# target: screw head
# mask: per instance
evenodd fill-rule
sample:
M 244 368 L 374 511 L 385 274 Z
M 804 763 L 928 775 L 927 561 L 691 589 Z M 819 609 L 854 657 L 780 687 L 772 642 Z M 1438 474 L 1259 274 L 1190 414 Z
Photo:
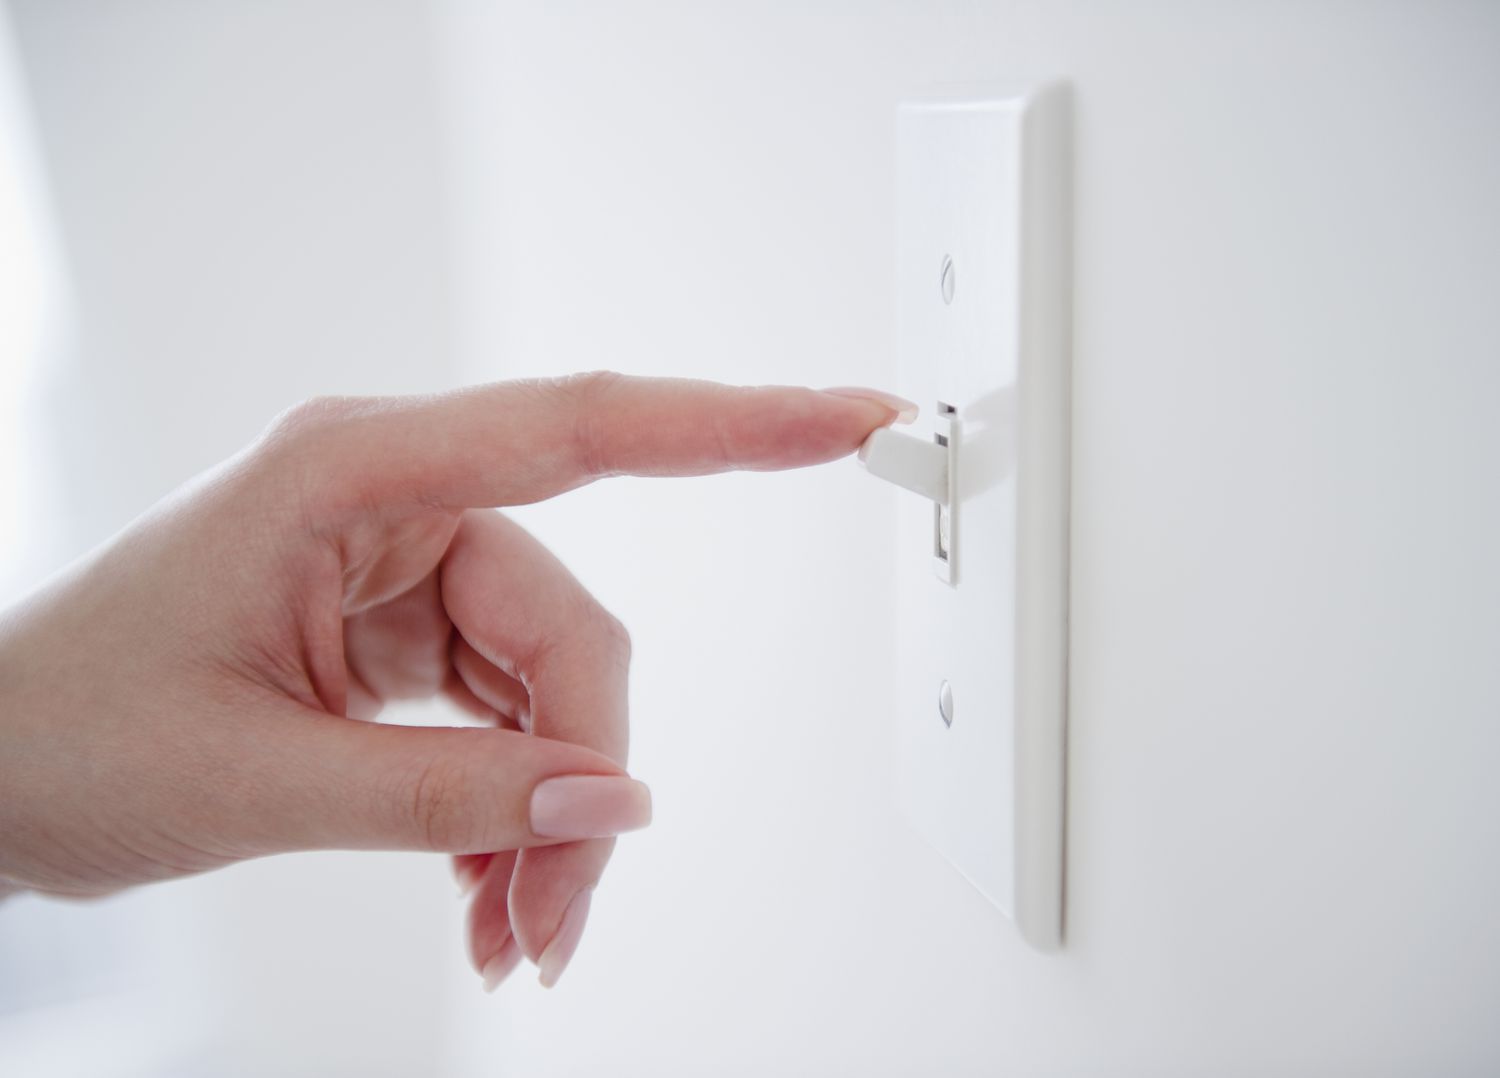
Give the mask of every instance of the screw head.
M 947 680 L 942 680 L 938 695 L 939 713 L 946 727 L 951 727 L 953 719 L 954 707 L 951 686 Z
M 940 274 L 940 284 L 942 297 L 945 304 L 951 304 L 953 299 L 955 284 L 955 270 L 953 261 L 950 255 L 944 254 Z

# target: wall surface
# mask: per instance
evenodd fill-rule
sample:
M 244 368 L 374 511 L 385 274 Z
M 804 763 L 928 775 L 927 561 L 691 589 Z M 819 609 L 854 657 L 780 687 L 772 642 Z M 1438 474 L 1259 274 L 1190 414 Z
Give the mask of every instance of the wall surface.
M 0 923 L 0 968 L 0 1072 L 48 1074 L 979 1075 L 1489 1074 L 1500 1068 L 1500 787 L 1488 774 L 1500 753 L 1500 302 L 1500 8 L 1490 4 L 871 3 L 657 4 L 12 2 L 10 9 L 67 276 L 68 349 L 35 374 L 43 429 L 59 528 L 37 571 L 97 541 L 172 486 L 246 442 L 276 410 L 309 393 L 430 391 L 464 380 L 606 368 L 747 382 L 886 385 L 893 378 L 893 107 L 903 94 L 936 83 L 1062 76 L 1074 85 L 1077 145 L 1074 565 L 1068 948 L 1043 958 L 911 831 L 896 810 L 892 740 L 895 496 L 845 462 L 796 475 L 612 481 L 519 513 L 627 623 L 635 639 L 633 771 L 654 786 L 656 825 L 621 842 L 573 967 L 550 994 L 523 972 L 489 998 L 459 957 L 460 908 L 436 858 L 323 855 L 265 861 L 86 908 L 9 901 Z
M 1500 8 L 1477 4 L 982 4 L 879 5 L 453 5 L 445 21 L 463 351 L 474 378 L 608 367 L 746 382 L 887 383 L 892 378 L 893 104 L 928 84 L 1060 75 L 1075 87 L 1077 142 L 1074 578 L 1068 950 L 1043 959 L 905 827 L 895 810 L 890 748 L 893 497 L 846 463 L 799 476 L 605 484 L 523 515 L 634 630 L 634 770 L 656 789 L 656 826 L 621 843 L 576 962 L 552 997 L 518 983 L 459 1012 L 475 1074 L 509 1058 L 514 1074 L 1464 1074 L 1500 1069 L 1500 787 L 1489 774 L 1500 753 L 1500 302 Z
M 311 394 L 430 391 L 453 384 L 445 214 L 430 15 L 409 3 L 327 0 L 314 4 L 14 0 L 8 17 L 48 195 L 33 202 L 62 273 L 61 324 L 30 364 L 27 407 L 33 438 L 21 449 L 17 489 L 48 496 L 45 520 L 29 505 L 22 520 L 31 543 L 24 568 L 32 580 L 94 545 L 184 480 L 247 444 L 278 411 Z M 0 907 L 0 1074 L 46 1076 L 415 1075 L 442 1069 L 443 986 L 461 977 L 460 916 L 447 866 L 435 857 L 333 854 L 274 859 L 82 906 L 14 898 Z

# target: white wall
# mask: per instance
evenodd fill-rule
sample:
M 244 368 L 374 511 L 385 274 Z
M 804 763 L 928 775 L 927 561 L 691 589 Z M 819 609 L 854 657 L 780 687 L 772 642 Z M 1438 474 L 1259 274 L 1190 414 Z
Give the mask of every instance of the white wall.
M 35 362 L 36 395 L 27 405 L 35 434 L 14 463 L 29 477 L 47 460 L 58 521 L 24 567 L 34 578 L 100 540 L 181 481 L 246 444 L 278 410 L 312 393 L 431 391 L 454 383 L 445 218 L 430 15 L 409 3 L 328 0 L 315 4 L 13 0 L 10 17 L 67 276 L 67 345 Z M 14 899 L 0 906 L 0 1073 L 37 1076 L 426 1074 L 442 1068 L 445 985 L 464 985 L 460 908 L 442 858 L 343 854 L 274 859 L 85 906 Z M 0 321 L 24 294 L 8 290 L 0 299 Z M 41 523 L 28 510 L 26 537 Z
M 859 5 L 451 5 L 445 21 L 459 250 L 461 348 L 474 378 L 603 366 L 746 381 L 886 384 L 892 377 L 892 107 L 902 92 L 935 82 L 1059 75 L 1074 83 L 1077 109 L 1076 473 L 1069 949 L 1039 958 L 894 813 L 890 729 L 893 497 L 844 464 L 797 477 L 611 483 L 524 514 L 635 631 L 634 770 L 655 785 L 657 825 L 622 843 L 578 958 L 553 997 L 518 983 L 494 1001 L 461 998 L 457 1024 L 476 1074 L 507 1058 L 516 1074 L 1483 1073 L 1499 1068 L 1500 787 L 1488 775 L 1500 752 L 1500 427 L 1494 421 L 1500 371 L 1500 8 L 1476 4 L 1126 5 L 983 3 Z

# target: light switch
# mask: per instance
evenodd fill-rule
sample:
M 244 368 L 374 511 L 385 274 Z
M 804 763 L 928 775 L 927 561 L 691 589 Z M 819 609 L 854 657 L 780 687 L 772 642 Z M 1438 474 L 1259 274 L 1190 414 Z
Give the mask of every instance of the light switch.
M 915 825 L 971 882 L 1013 918 L 1029 943 L 1048 950 L 1062 944 L 1068 555 L 1069 207 L 1068 116 L 1065 92 L 1053 85 L 939 97 L 902 104 L 898 116 L 898 392 L 921 405 L 927 418 L 910 433 L 877 431 L 860 455 L 868 470 L 905 488 L 898 500 L 898 742 L 903 798 Z

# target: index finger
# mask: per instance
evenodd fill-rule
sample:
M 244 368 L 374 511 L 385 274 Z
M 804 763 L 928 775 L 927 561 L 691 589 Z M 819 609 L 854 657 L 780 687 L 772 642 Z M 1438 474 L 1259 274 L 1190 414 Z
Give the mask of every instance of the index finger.
M 450 508 L 511 506 L 539 501 L 608 475 L 691 476 L 734 470 L 780 470 L 825 462 L 852 453 L 873 430 L 914 413 L 914 406 L 871 390 L 820 391 L 801 387 L 738 387 L 693 380 L 644 378 L 597 371 L 561 379 L 493 383 L 430 397 L 321 399 L 298 407 L 272 428 L 270 439 L 314 450 L 306 455 L 330 482 L 319 492 L 335 503 L 345 497 L 362 506 L 407 502 Z

